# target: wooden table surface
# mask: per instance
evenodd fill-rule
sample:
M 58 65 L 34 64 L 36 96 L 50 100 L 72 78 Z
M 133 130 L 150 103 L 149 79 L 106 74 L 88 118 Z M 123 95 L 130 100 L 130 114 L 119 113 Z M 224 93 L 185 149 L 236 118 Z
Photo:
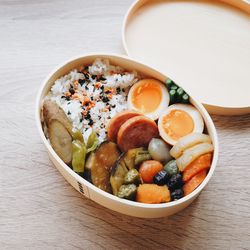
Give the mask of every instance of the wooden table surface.
M 218 130 L 220 145 L 220 153 L 218 166 L 211 181 L 196 201 L 189 207 L 180 213 L 168 218 L 156 219 L 140 219 L 122 215 L 107 209 L 83 197 L 68 184 L 51 163 L 37 131 L 34 118 L 34 105 L 37 92 L 41 82 L 51 69 L 66 59 L 81 53 L 97 51 L 124 53 L 121 41 L 121 28 L 123 17 L 132 0 L 74 0 L 70 1 L 56 0 L 51 1 L 11 0 L 0 0 L 0 122 L 0 249 L 250 249 L 250 143 L 250 115 L 235 117 L 212 116 Z

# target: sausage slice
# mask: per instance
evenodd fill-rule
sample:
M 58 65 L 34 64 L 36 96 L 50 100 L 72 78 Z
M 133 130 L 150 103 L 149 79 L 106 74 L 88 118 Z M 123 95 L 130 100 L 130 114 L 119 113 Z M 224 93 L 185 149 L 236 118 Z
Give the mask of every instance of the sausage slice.
M 111 141 L 116 142 L 117 140 L 117 135 L 120 128 L 122 124 L 128 120 L 129 119 L 133 117 L 141 115 L 141 114 L 135 111 L 130 110 L 127 110 L 120 112 L 117 114 L 110 120 L 107 131 L 108 133 L 108 139 Z
M 121 125 L 121 126 L 118 132 L 117 141 L 119 148 L 124 152 L 125 152 L 132 148 L 143 147 L 147 147 L 151 139 L 159 137 L 158 127 L 154 121 L 144 116 L 137 116 L 132 118 L 131 118 Z

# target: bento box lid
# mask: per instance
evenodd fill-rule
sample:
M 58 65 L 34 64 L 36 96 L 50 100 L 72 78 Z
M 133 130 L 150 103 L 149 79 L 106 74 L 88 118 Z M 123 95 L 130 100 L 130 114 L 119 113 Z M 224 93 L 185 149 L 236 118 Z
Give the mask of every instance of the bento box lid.
M 124 20 L 122 33 L 123 37 L 123 43 L 126 53 L 131 57 L 140 60 L 164 73 L 178 84 L 184 87 L 187 92 L 196 99 L 203 103 L 210 113 L 226 115 L 234 115 L 250 113 L 250 2 L 243 0 L 198 1 L 144 0 L 138 0 L 132 4 L 127 13 Z

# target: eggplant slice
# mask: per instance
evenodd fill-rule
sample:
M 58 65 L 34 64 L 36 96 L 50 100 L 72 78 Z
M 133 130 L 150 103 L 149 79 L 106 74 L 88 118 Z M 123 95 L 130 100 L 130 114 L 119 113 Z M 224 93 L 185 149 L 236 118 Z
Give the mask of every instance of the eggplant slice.
M 112 191 L 110 183 L 110 179 L 111 171 L 112 167 L 116 161 L 119 157 L 120 153 L 118 148 L 116 144 L 112 142 L 104 141 L 106 142 L 101 143 L 97 149 L 92 153 L 91 154 L 88 160 L 86 165 L 87 169 L 91 171 L 91 179 L 93 184 L 99 188 L 107 192 L 111 193 Z

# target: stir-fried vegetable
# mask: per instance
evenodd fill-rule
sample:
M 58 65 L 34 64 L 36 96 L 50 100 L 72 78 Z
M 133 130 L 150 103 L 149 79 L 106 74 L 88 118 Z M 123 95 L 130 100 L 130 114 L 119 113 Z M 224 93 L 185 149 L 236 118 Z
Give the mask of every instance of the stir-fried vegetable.
M 88 138 L 87 145 L 87 153 L 89 153 L 93 151 L 97 148 L 98 144 L 98 139 L 96 134 L 93 130 L 92 132 Z
M 85 160 L 86 154 L 86 147 L 85 143 L 78 140 L 74 140 L 72 143 L 72 167 L 75 172 L 79 173 L 83 173 L 84 171 Z

